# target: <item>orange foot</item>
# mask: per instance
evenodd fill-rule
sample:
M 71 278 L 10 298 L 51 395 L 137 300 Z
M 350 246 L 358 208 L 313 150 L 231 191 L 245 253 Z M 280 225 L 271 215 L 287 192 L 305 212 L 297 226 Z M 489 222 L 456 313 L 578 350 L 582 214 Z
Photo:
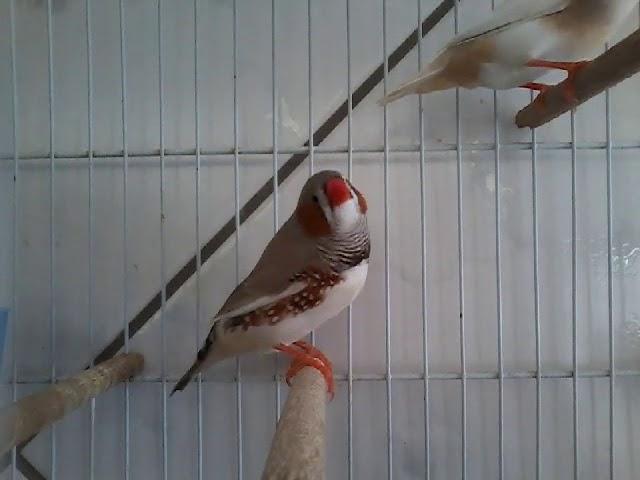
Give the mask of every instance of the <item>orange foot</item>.
M 327 389 L 330 396 L 330 401 L 334 398 L 335 388 L 333 376 L 332 364 L 322 352 L 306 342 L 299 341 L 292 344 L 295 346 L 280 344 L 274 348 L 293 357 L 293 361 L 286 374 L 287 385 L 291 385 L 291 379 L 305 367 L 309 366 L 317 369 L 324 377 L 327 385 Z
M 535 98 L 534 102 L 542 107 L 546 106 L 545 105 L 545 99 L 544 95 L 549 88 L 552 88 L 549 85 L 540 83 L 531 82 L 524 84 L 519 87 L 531 90 L 540 92 L 538 96 Z
M 581 70 L 591 62 L 589 61 L 567 62 L 557 62 L 534 59 L 526 63 L 528 67 L 533 67 L 555 69 L 563 70 L 567 72 L 568 76 L 566 80 L 562 82 L 564 95 L 566 100 L 571 103 L 577 102 L 575 86 L 575 77 L 578 73 Z

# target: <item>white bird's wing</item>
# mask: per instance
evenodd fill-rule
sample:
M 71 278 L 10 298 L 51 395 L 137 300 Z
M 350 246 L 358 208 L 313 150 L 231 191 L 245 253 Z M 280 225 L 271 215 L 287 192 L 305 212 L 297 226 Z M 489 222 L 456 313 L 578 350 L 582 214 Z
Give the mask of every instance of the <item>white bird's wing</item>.
M 450 82 L 442 73 L 446 69 L 451 56 L 458 47 L 463 47 L 466 43 L 496 34 L 516 25 L 561 12 L 575 0 L 509 0 L 495 8 L 491 17 L 486 21 L 474 26 L 453 38 L 449 43 L 442 48 L 433 61 L 424 67 L 419 74 L 393 91 L 387 94 L 378 101 L 378 105 L 384 105 L 409 94 L 418 93 L 427 93 L 456 86 L 456 82 Z
M 574 0 L 506 0 L 503 4 L 499 5 L 488 20 L 469 29 L 454 38 L 447 46 L 448 47 L 459 45 L 483 36 L 497 33 L 516 24 L 522 23 L 558 13 L 564 10 Z

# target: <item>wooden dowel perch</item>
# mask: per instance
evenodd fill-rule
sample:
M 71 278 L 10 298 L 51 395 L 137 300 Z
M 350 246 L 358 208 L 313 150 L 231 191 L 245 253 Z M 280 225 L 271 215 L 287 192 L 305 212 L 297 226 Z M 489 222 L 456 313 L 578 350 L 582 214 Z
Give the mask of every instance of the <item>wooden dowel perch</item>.
M 521 128 L 525 127 L 536 128 L 556 118 L 562 114 L 574 108 L 607 89 L 619 83 L 640 71 L 640 29 L 595 59 L 576 74 L 574 78 L 576 101 L 570 102 L 565 95 L 566 80 L 551 88 L 543 94 L 544 102 L 534 101 L 518 113 L 516 117 L 516 125 Z
M 140 372 L 144 366 L 144 357 L 137 353 L 129 353 L 119 355 L 94 367 L 68 379 L 63 380 L 41 392 L 30 395 L 0 409 L 0 457 L 18 445 L 35 435 L 43 429 L 79 407 L 85 402 L 107 390 L 112 386 L 128 379 Z
M 324 378 L 318 370 L 307 366 L 293 378 L 292 385 L 274 436 L 261 480 L 325 480 L 325 427 L 327 388 Z

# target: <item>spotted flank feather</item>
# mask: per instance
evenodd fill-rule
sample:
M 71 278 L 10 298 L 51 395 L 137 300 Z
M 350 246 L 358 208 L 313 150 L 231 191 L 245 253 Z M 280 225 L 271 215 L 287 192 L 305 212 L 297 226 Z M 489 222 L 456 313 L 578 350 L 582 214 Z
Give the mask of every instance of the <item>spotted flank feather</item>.
M 341 281 L 341 275 L 331 272 L 325 272 L 315 269 L 308 269 L 291 277 L 291 282 L 303 282 L 307 285 L 303 289 L 296 293 L 242 315 L 223 320 L 222 328 L 225 332 L 232 332 L 239 328 L 246 331 L 251 327 L 267 325 L 274 325 L 291 316 L 295 316 L 319 305 L 324 298 L 327 290 Z

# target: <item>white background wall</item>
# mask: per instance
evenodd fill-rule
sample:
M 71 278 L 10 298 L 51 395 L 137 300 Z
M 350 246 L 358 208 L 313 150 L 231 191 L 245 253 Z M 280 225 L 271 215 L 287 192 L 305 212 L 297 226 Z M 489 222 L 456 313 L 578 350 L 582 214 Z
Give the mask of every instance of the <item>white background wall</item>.
M 133 0 L 125 2 L 127 119 L 129 162 L 124 246 L 120 41 L 118 1 L 92 1 L 93 126 L 93 204 L 89 212 L 87 62 L 84 0 L 53 0 L 53 86 L 55 174 L 50 192 L 47 10 L 43 0 L 16 1 L 15 19 L 18 145 L 13 145 L 9 0 L 0 1 L 0 221 L 0 306 L 11 306 L 14 277 L 17 291 L 17 321 L 14 325 L 18 398 L 49 383 L 53 360 L 59 378 L 80 370 L 160 288 L 162 258 L 169 278 L 196 252 L 194 52 L 193 0 L 162 2 L 165 246 L 161 251 L 157 1 Z M 420 184 L 418 98 L 402 99 L 388 108 L 388 145 L 393 151 L 388 158 L 389 291 L 385 293 L 384 112 L 374 102 L 383 94 L 381 85 L 352 113 L 353 180 L 369 199 L 373 250 L 368 284 L 353 306 L 353 374 L 362 378 L 353 383 L 353 478 L 387 478 L 385 306 L 389 300 L 392 374 L 410 378 L 391 381 L 393 475 L 399 479 L 425 477 L 422 288 L 427 292 L 428 360 L 431 375 L 460 373 L 460 357 L 456 158 L 456 95 L 453 91 L 424 96 L 425 185 Z M 495 113 L 493 91 L 460 91 L 459 125 L 462 145 L 465 341 L 468 373 L 497 373 L 495 135 L 499 140 L 503 347 L 505 372 L 535 371 L 535 342 L 531 132 L 514 127 L 513 114 L 530 100 L 528 92 L 499 92 Z M 579 471 L 581 479 L 609 479 L 609 383 L 606 167 L 607 124 L 604 94 L 581 106 L 575 117 L 577 249 L 577 343 L 579 372 L 597 372 L 604 377 L 578 379 Z M 241 277 L 249 272 L 274 230 L 272 200 L 241 228 L 239 245 L 230 240 L 202 269 L 200 318 L 196 318 L 196 282 L 189 282 L 156 318 L 131 341 L 131 349 L 145 353 L 147 365 L 141 379 L 130 386 L 130 478 L 159 478 L 163 472 L 162 349 L 161 323 L 165 325 L 168 388 L 190 363 L 210 320 L 235 285 L 237 249 Z M 316 129 L 347 96 L 346 0 L 311 2 L 312 31 L 309 37 L 307 1 L 276 0 L 277 147 L 281 150 L 299 148 L 308 137 L 310 100 Z M 568 114 L 537 131 L 541 357 L 543 375 L 572 371 L 572 275 L 571 122 Z M 200 241 L 206 242 L 234 213 L 233 12 L 231 0 L 198 0 L 198 72 L 200 147 L 204 153 L 200 173 Z M 640 354 L 639 249 L 640 76 L 611 90 L 613 243 L 613 313 L 616 369 L 637 371 Z M 245 201 L 273 174 L 272 31 L 270 2 L 237 0 L 238 144 L 239 155 L 240 200 Z M 228 361 L 207 372 L 202 388 L 203 478 L 235 478 L 238 471 L 235 362 Z M 242 468 L 245 480 L 259 477 L 275 425 L 275 357 L 250 355 L 242 360 Z M 536 389 L 533 377 L 504 381 L 504 478 L 535 479 Z M 461 478 L 461 380 L 429 381 L 430 466 L 433 479 Z M 566 478 L 573 473 L 572 378 L 549 378 L 542 381 L 542 478 Z M 498 471 L 498 381 L 468 379 L 467 478 L 494 479 Z M 167 478 L 197 478 L 197 388 L 193 386 L 167 401 Z M 94 479 L 124 478 L 124 388 L 117 387 L 96 401 Z M 618 479 L 637 478 L 640 466 L 636 453 L 640 440 L 639 377 L 618 376 L 615 391 L 615 471 Z M 383 59 L 382 1 L 351 0 L 351 87 L 358 85 Z M 55 429 L 56 478 L 89 478 L 90 412 L 85 408 L 69 416 Z M 336 400 L 328 406 L 328 479 L 348 478 L 347 382 L 338 381 Z M 333 361 L 337 376 L 347 373 L 347 318 L 345 313 L 318 330 L 317 342 Z M 387 52 L 395 48 L 418 23 L 416 0 L 387 0 Z M 308 160 L 279 190 L 277 209 L 280 223 L 290 214 L 309 171 Z M 454 16 L 451 12 L 422 42 L 423 61 L 431 58 L 454 33 Z M 44 433 L 24 453 L 44 474 L 51 475 L 51 434 Z M 491 14 L 491 0 L 466 0 L 461 3 L 459 21 L 462 29 Z M 387 77 L 390 89 L 418 70 L 416 49 Z M 427 282 L 422 286 L 420 187 L 426 194 Z M 346 170 L 348 154 L 315 152 L 314 167 Z M 13 395 L 10 347 L 1 372 L 0 399 L 7 403 Z M 348 128 L 345 121 L 319 148 L 346 152 Z M 17 187 L 18 219 L 13 225 L 13 150 L 21 157 Z M 89 213 L 93 213 L 93 277 L 89 278 Z M 637 11 L 616 39 L 638 27 Z M 308 90 L 309 38 L 311 43 L 312 95 Z M 424 0 L 421 9 L 426 16 L 439 2 Z M 50 245 L 53 240 L 54 274 L 50 283 Z M 51 304 L 55 306 L 55 333 L 50 330 Z M 12 256 L 17 255 L 18 271 L 12 274 Z M 54 334 L 56 358 L 49 348 Z M 49 218 L 53 195 L 54 224 Z M 11 244 L 17 228 L 17 251 Z M 90 346 L 90 321 L 95 335 Z

